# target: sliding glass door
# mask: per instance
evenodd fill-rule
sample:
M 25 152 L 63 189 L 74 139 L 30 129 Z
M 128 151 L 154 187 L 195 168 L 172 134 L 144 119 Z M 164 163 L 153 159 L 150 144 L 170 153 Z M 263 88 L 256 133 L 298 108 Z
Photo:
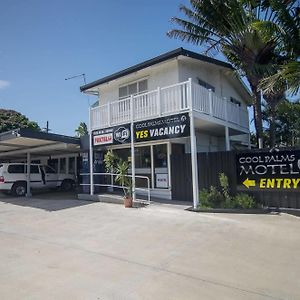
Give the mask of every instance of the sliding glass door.
M 168 163 L 169 159 L 168 144 L 154 144 L 156 145 L 142 146 L 135 146 L 135 174 L 137 175 L 144 176 L 149 178 L 150 186 L 151 188 L 166 189 L 170 188 L 169 177 L 169 168 Z M 124 149 L 119 149 L 113 150 L 118 156 L 124 160 L 131 162 L 131 155 L 129 147 Z M 136 187 L 147 187 L 147 180 L 140 178 L 136 178 Z M 131 166 L 129 172 L 131 175 Z

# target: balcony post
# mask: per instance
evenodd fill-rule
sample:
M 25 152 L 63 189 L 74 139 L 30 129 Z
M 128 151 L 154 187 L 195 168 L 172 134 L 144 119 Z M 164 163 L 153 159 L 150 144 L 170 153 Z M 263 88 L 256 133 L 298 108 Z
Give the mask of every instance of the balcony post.
M 187 100 L 188 106 L 191 111 L 193 110 L 193 104 L 192 89 L 192 78 L 190 78 L 188 79 L 187 92 Z
M 229 130 L 228 126 L 225 126 L 225 137 L 226 151 L 230 151 L 230 139 Z
M 224 97 L 223 98 L 225 105 L 225 121 L 228 122 L 228 104 L 227 99 L 228 98 Z
M 134 139 L 134 99 L 132 94 L 130 100 L 131 119 L 131 159 L 132 177 L 132 193 L 133 201 L 137 200 L 136 199 L 135 184 L 135 158 Z
M 212 117 L 213 115 L 213 93 L 212 95 L 213 91 L 210 89 L 208 90 L 209 102 L 209 113 Z
M 107 105 L 108 105 L 108 125 L 110 128 L 111 124 L 111 105 L 109 101 Z
M 188 83 L 188 87 L 187 94 L 189 106 L 190 126 L 190 131 L 191 153 L 191 162 L 192 172 L 193 194 L 193 206 L 195 210 L 198 207 L 199 203 L 199 197 L 198 176 L 198 170 L 197 151 L 197 147 L 195 129 L 192 100 L 192 80 L 193 79 L 189 78 Z
M 89 163 L 90 173 L 90 195 L 94 195 L 94 186 L 93 169 L 93 144 L 92 127 L 91 110 L 91 108 L 89 108 Z
M 159 86 L 157 89 L 157 112 L 158 116 L 161 116 L 162 105 L 161 102 L 161 89 Z
M 194 119 L 193 112 L 194 111 L 190 110 L 190 132 L 191 152 L 191 160 L 192 174 L 193 194 L 193 206 L 195 210 L 198 207 L 199 203 L 199 197 L 198 176 L 198 170 L 197 151 L 197 147 L 196 140 Z

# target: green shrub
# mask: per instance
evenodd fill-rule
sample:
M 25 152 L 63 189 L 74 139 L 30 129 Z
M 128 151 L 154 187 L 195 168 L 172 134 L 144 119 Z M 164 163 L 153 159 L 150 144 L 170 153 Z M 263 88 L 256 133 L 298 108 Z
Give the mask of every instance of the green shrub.
M 211 204 L 209 202 L 209 191 L 206 189 L 202 189 L 199 194 L 200 207 L 203 208 L 210 208 L 211 206 Z
M 218 191 L 216 187 L 212 186 L 211 186 L 209 190 L 205 189 L 201 190 L 200 193 L 199 197 L 200 203 L 200 208 L 218 208 L 222 207 L 225 199 L 224 198 L 222 194 Z
M 209 190 L 205 189 L 201 189 L 199 196 L 200 203 L 199 208 L 242 208 L 246 209 L 258 207 L 253 197 L 249 196 L 250 195 L 244 193 L 240 193 L 235 196 L 231 196 L 229 190 L 229 182 L 228 178 L 224 173 L 220 173 L 219 178 L 222 193 L 215 186 L 211 186 Z
M 238 205 L 242 208 L 255 208 L 257 207 L 257 203 L 256 203 L 254 198 L 251 196 L 247 194 L 243 193 L 240 193 L 236 195 L 235 200 Z
M 257 205 L 254 199 L 254 198 L 247 194 L 243 193 L 240 193 L 236 195 L 233 200 L 234 204 L 234 208 L 242 208 L 246 209 L 255 208 L 257 207 Z
M 221 186 L 223 195 L 225 199 L 229 199 L 231 198 L 229 194 L 229 182 L 228 178 L 224 173 L 220 173 L 219 175 L 219 179 L 220 185 Z

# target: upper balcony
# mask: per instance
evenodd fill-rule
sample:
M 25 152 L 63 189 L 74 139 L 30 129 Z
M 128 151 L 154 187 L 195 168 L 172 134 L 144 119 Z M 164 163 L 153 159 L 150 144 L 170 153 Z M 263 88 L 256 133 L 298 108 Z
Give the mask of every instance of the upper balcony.
M 227 99 L 218 96 L 213 92 L 189 80 L 190 81 L 183 82 L 169 86 L 160 88 L 144 93 L 132 96 L 124 99 L 111 102 L 90 109 L 90 114 L 91 130 L 101 129 L 126 123 L 159 117 L 188 111 L 192 110 L 196 112 L 195 116 L 198 118 L 206 118 L 209 122 L 223 124 L 230 127 L 240 128 L 244 132 L 249 129 L 249 119 L 247 109 L 231 102 Z

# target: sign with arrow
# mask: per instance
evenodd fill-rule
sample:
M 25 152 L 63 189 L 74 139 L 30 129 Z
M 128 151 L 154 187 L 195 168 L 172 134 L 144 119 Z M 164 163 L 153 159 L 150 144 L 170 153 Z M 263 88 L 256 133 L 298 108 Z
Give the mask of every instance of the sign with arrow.
M 250 180 L 249 178 L 245 178 L 247 179 L 243 181 L 243 185 L 249 189 L 251 187 L 255 187 L 256 185 L 256 184 L 255 180 Z
M 294 191 L 300 189 L 300 150 L 293 150 L 289 151 L 259 152 L 251 152 L 239 153 L 236 155 L 237 175 L 237 189 L 242 190 L 258 191 L 263 190 L 277 190 Z

